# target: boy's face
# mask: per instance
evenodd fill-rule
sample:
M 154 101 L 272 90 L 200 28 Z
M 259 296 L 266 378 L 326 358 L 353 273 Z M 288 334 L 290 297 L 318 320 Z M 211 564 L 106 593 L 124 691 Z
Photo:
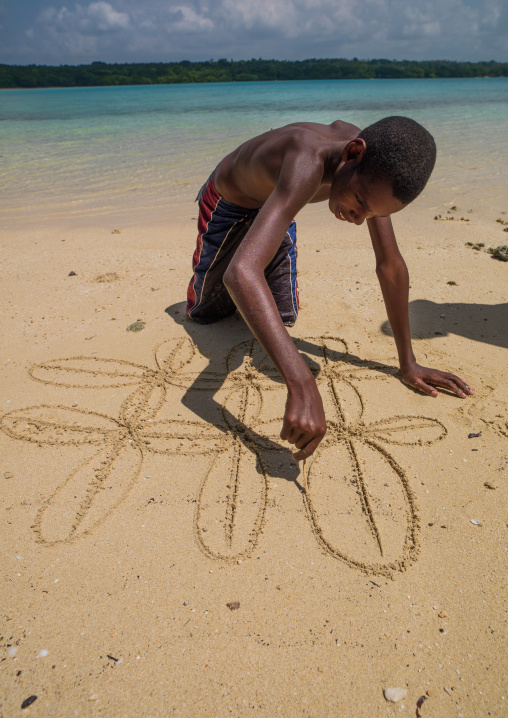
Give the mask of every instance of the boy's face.
M 329 206 L 330 210 L 338 219 L 360 225 L 367 219 L 377 216 L 388 216 L 403 209 L 405 205 L 393 196 L 391 187 L 388 182 L 374 181 L 356 172 L 356 168 L 347 162 L 337 170 L 334 176 L 330 191 Z

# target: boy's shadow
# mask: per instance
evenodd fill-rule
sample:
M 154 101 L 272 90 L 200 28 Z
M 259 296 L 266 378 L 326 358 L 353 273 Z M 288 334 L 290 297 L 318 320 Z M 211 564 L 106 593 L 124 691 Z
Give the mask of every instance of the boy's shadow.
M 214 397 L 227 380 L 226 358 L 229 354 L 230 362 L 229 371 L 235 370 L 243 363 L 248 346 L 247 341 L 252 339 L 252 334 L 240 316 L 236 314 L 212 325 L 203 326 L 187 318 L 185 302 L 180 302 L 166 308 L 165 312 L 179 325 L 183 327 L 201 355 L 208 359 L 208 365 L 195 379 L 182 398 L 182 403 L 203 421 L 227 433 L 233 426 L 235 435 L 239 437 L 247 450 L 252 451 L 252 443 L 264 445 L 263 460 L 270 476 L 279 478 L 296 483 L 298 489 L 302 488 L 297 479 L 300 474 L 299 466 L 292 458 L 289 448 L 285 446 L 258 434 L 252 427 L 246 426 L 224 406 L 218 403 Z M 215 377 L 214 389 L 205 391 L 200 390 L 209 383 L 211 374 Z M 216 422 L 219 415 L 223 417 L 224 422 Z M 258 461 L 256 463 L 258 473 L 262 471 Z M 256 366 L 258 370 L 266 374 L 262 367 Z M 238 350 L 234 352 L 230 351 L 237 345 Z M 286 450 L 286 457 L 279 452 Z
M 418 299 L 409 304 L 410 319 L 413 329 L 412 334 L 413 338 L 434 338 L 451 334 L 456 334 L 466 338 L 504 348 L 508 348 L 508 303 L 495 305 L 483 304 L 449 303 L 439 304 L 428 300 Z M 393 336 L 389 322 L 385 321 L 380 328 L 384 334 Z
M 242 441 L 246 449 L 252 451 L 252 442 L 265 447 L 263 451 L 263 460 L 270 476 L 294 482 L 298 488 L 303 489 L 297 479 L 300 475 L 299 465 L 293 460 L 289 446 L 269 439 L 259 434 L 250 426 L 246 426 L 225 407 L 219 404 L 211 393 L 216 394 L 227 380 L 228 370 L 232 371 L 241 366 L 244 360 L 249 341 L 254 338 L 239 313 L 211 325 L 203 326 L 187 318 L 185 311 L 185 302 L 180 302 L 169 307 L 165 311 L 177 324 L 183 327 L 201 354 L 208 359 L 208 365 L 196 378 L 186 391 L 181 403 L 207 423 L 212 423 L 223 431 L 228 431 L 230 427 L 235 427 L 235 433 Z M 257 353 L 253 360 L 255 369 L 264 374 L 268 381 L 282 382 L 282 378 L 274 378 L 273 371 L 268 375 L 266 360 L 261 364 L 256 359 Z M 311 342 L 303 342 L 301 347 L 309 355 L 321 356 L 321 347 Z M 211 374 L 218 380 L 214 391 L 196 391 L 206 385 Z M 315 375 L 319 371 L 319 365 L 308 358 L 306 359 Z M 225 423 L 218 425 L 216 419 L 218 414 L 224 417 Z M 230 364 L 226 370 L 226 358 L 229 354 Z M 281 417 L 285 407 L 281 406 L 280 411 Z M 231 351 L 236 345 L 237 351 Z

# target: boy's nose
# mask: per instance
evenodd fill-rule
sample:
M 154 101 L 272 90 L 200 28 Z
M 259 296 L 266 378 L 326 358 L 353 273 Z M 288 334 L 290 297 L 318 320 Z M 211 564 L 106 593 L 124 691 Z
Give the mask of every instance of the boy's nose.
M 352 222 L 356 224 L 357 225 L 362 225 L 366 217 L 367 213 L 364 211 L 361 212 L 356 210 L 351 210 L 350 215 Z

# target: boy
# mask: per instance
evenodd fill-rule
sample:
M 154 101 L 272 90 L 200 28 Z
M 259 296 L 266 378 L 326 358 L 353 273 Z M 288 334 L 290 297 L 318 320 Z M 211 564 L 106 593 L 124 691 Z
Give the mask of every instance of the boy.
M 193 274 L 188 291 L 187 315 L 198 322 L 211 323 L 232 314 L 237 308 L 284 378 L 288 392 L 281 438 L 295 445 L 294 459 L 303 460 L 314 452 L 326 432 L 326 423 L 321 398 L 311 372 L 298 352 L 285 327 L 295 324 L 298 311 L 298 291 L 296 279 L 296 229 L 293 217 L 308 203 L 327 201 L 330 210 L 338 220 L 361 225 L 366 219 L 376 259 L 376 270 L 396 344 L 403 382 L 432 396 L 437 396 L 436 386 L 446 388 L 462 398 L 473 393 L 472 389 L 458 376 L 418 365 L 412 350 L 408 314 L 409 273 L 395 241 L 390 215 L 403 209 L 421 193 L 434 167 L 436 150 L 432 136 L 415 121 L 402 117 L 388 117 L 361 131 L 354 125 L 339 121 L 326 125 L 314 123 L 297 123 L 267 132 L 244 143 L 221 161 L 199 194 L 198 242 L 193 259 Z

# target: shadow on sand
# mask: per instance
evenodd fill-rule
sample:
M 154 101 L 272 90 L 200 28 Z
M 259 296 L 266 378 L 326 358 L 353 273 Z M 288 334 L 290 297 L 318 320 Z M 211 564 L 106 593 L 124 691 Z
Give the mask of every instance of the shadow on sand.
M 177 324 L 183 327 L 198 350 L 208 361 L 208 365 L 195 379 L 184 395 L 182 403 L 197 416 L 208 424 L 212 424 L 224 432 L 233 430 L 248 450 L 252 450 L 252 439 L 256 445 L 263 445 L 270 449 L 263 453 L 269 475 L 294 482 L 300 490 L 302 488 L 297 479 L 300 475 L 300 468 L 292 458 L 288 444 L 278 443 L 256 433 L 251 427 L 245 426 L 223 406 L 217 402 L 211 392 L 205 394 L 197 389 L 205 384 L 208 377 L 213 374 L 218 379 L 214 393 L 216 395 L 227 379 L 226 357 L 230 357 L 229 371 L 235 371 L 243 362 L 250 342 L 254 337 L 240 315 L 236 314 L 212 325 L 201 325 L 188 319 L 185 312 L 185 302 L 180 302 L 166 308 L 165 312 Z M 306 361 L 315 376 L 320 372 L 320 365 L 313 361 L 312 357 L 322 358 L 322 346 L 308 339 L 298 341 L 298 349 L 306 354 Z M 373 362 L 367 362 L 352 354 L 348 354 L 346 359 L 342 353 L 329 351 L 329 356 L 332 361 L 350 362 L 356 366 L 369 366 Z M 282 378 L 277 377 L 273 369 L 269 374 L 266 369 L 266 364 L 259 364 L 256 360 L 257 352 L 253 358 L 255 369 L 265 375 L 267 381 L 282 383 Z M 394 367 L 375 362 L 377 370 L 393 375 L 398 370 Z M 287 461 L 280 462 L 280 450 L 287 452 Z M 217 426 L 217 415 L 223 416 L 224 423 Z M 284 407 L 280 405 L 281 424 Z M 234 346 L 237 350 L 231 353 Z
M 483 304 L 449 303 L 437 303 L 427 300 L 419 299 L 409 303 L 410 318 L 413 338 L 426 339 L 455 334 L 476 341 L 508 349 L 508 303 L 495 305 Z M 393 336 L 389 322 L 385 321 L 381 326 L 382 332 L 386 335 Z
M 232 416 L 228 409 L 218 403 L 212 395 L 207 392 L 205 401 L 203 392 L 194 390 L 202 385 L 210 374 L 217 376 L 218 384 L 214 393 L 218 392 L 227 379 L 228 373 L 225 367 L 227 356 L 236 345 L 240 349 L 247 349 L 248 344 L 241 344 L 252 339 L 252 334 L 241 317 L 237 314 L 211 325 L 201 325 L 188 319 L 185 313 L 185 302 L 180 302 L 166 308 L 165 312 L 179 325 L 183 327 L 198 350 L 208 361 L 208 365 L 196 378 L 183 397 L 182 403 L 197 416 L 207 423 L 213 424 L 222 431 L 229 431 L 231 427 L 235 427 L 235 433 L 242 441 L 246 449 L 252 452 L 252 444 L 250 440 L 243 440 L 247 437 L 270 448 L 266 453 L 265 460 L 269 475 L 295 483 L 301 491 L 302 487 L 298 481 L 300 470 L 297 463 L 293 461 L 287 445 L 279 444 L 257 434 L 251 427 L 244 426 L 238 417 Z M 245 357 L 245 351 L 234 351 L 231 356 L 233 362 L 228 369 L 232 371 L 242 365 Z M 281 449 L 287 452 L 287 461 L 281 462 L 270 457 L 280 456 Z M 216 424 L 218 412 L 224 417 L 224 425 Z M 268 377 L 262 366 L 255 367 L 273 382 L 273 376 Z M 281 405 L 281 416 L 284 409 Z

